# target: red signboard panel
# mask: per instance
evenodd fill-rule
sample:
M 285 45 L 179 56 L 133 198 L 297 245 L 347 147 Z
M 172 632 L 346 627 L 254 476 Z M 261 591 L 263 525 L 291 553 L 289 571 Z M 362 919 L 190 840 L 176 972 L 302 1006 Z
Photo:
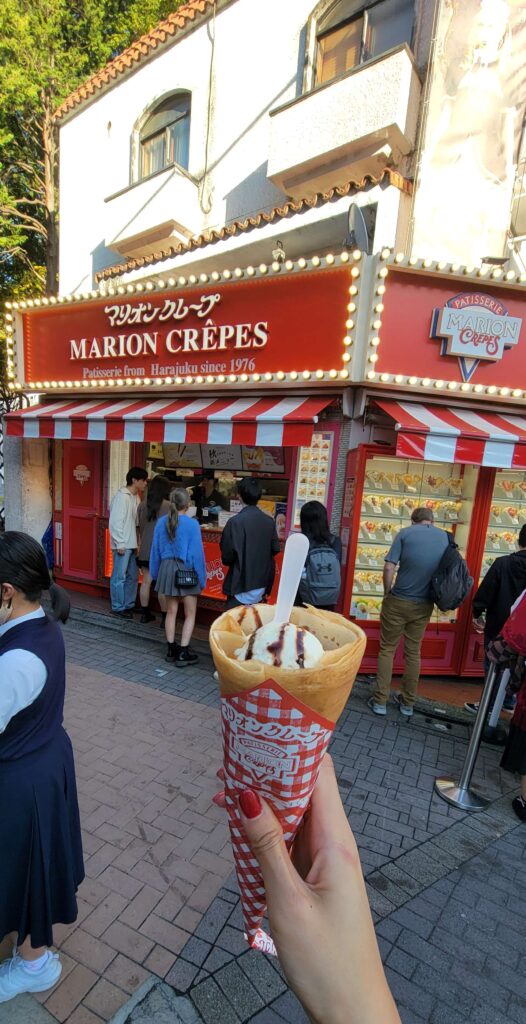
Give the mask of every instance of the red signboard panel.
M 240 282 L 201 285 L 182 292 L 158 290 L 131 296 L 108 296 L 105 300 L 55 306 L 23 313 L 25 382 L 82 381 L 170 378 L 201 375 L 225 375 L 341 369 L 350 277 L 347 267 L 316 272 L 287 274 L 283 277 L 260 277 Z
M 526 314 L 526 304 L 522 293 L 506 288 L 493 289 L 482 278 L 480 282 L 451 280 L 424 273 L 401 271 L 390 268 L 382 301 L 384 306 L 379 334 L 378 359 L 375 366 L 377 373 L 412 375 L 423 378 L 513 388 L 526 388 L 526 323 L 519 322 Z M 449 316 L 448 325 L 444 325 L 444 310 Z

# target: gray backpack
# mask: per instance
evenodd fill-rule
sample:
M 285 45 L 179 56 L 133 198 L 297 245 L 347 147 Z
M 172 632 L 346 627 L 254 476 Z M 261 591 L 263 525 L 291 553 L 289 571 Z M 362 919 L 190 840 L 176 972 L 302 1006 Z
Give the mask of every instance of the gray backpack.
M 328 545 L 309 549 L 299 589 L 299 596 L 302 602 L 317 607 L 335 605 L 339 598 L 341 582 L 341 573 L 340 564 L 334 549 Z

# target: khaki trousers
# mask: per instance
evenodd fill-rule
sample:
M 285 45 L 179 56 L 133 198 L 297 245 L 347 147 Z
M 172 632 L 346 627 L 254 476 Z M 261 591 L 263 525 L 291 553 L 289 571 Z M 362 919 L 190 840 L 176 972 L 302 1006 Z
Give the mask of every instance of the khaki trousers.
M 412 706 L 415 702 L 420 672 L 420 650 L 423 637 L 433 611 L 432 601 L 421 602 L 397 597 L 390 593 L 383 600 L 380 618 L 381 629 L 380 636 L 380 647 L 377 666 L 376 685 L 373 696 L 376 703 L 386 704 L 389 698 L 392 678 L 393 659 L 400 640 L 404 637 L 404 659 L 405 669 L 401 684 L 401 699 L 404 704 Z

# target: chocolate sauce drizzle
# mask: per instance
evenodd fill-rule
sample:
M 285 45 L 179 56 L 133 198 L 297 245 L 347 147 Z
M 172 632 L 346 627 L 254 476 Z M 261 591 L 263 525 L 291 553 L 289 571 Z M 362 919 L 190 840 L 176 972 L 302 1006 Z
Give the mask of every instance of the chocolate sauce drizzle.
M 267 645 L 267 649 L 273 658 L 273 665 L 276 667 L 280 667 L 282 663 L 282 659 L 281 656 L 283 652 L 286 628 L 287 624 L 286 623 L 281 626 L 278 638 L 274 643 Z
M 305 635 L 303 629 L 297 629 L 296 634 L 296 650 L 297 656 L 296 660 L 299 667 L 303 669 L 305 666 L 305 654 L 304 637 Z
M 256 606 L 247 605 L 243 607 L 239 615 L 239 619 L 238 620 L 240 625 L 242 624 L 249 611 L 252 610 L 254 618 L 256 625 L 256 629 L 260 628 L 263 624 L 260 614 Z
M 253 649 L 256 637 L 256 633 L 255 631 L 249 636 L 246 653 L 245 660 L 251 660 L 253 656 Z

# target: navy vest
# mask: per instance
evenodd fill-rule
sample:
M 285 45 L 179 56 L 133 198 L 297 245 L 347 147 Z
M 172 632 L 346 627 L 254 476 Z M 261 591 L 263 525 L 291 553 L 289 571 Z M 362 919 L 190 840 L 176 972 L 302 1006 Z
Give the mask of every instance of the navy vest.
M 27 707 L 18 712 L 9 722 L 4 732 L 0 734 L 0 762 L 13 760 L 30 754 L 49 743 L 56 735 L 62 724 L 65 689 L 65 650 L 61 629 L 55 621 L 46 617 L 24 621 L 19 625 L 15 625 L 0 636 L 0 656 L 12 650 L 24 650 L 33 653 L 44 663 L 47 671 L 46 683 L 37 698 Z

